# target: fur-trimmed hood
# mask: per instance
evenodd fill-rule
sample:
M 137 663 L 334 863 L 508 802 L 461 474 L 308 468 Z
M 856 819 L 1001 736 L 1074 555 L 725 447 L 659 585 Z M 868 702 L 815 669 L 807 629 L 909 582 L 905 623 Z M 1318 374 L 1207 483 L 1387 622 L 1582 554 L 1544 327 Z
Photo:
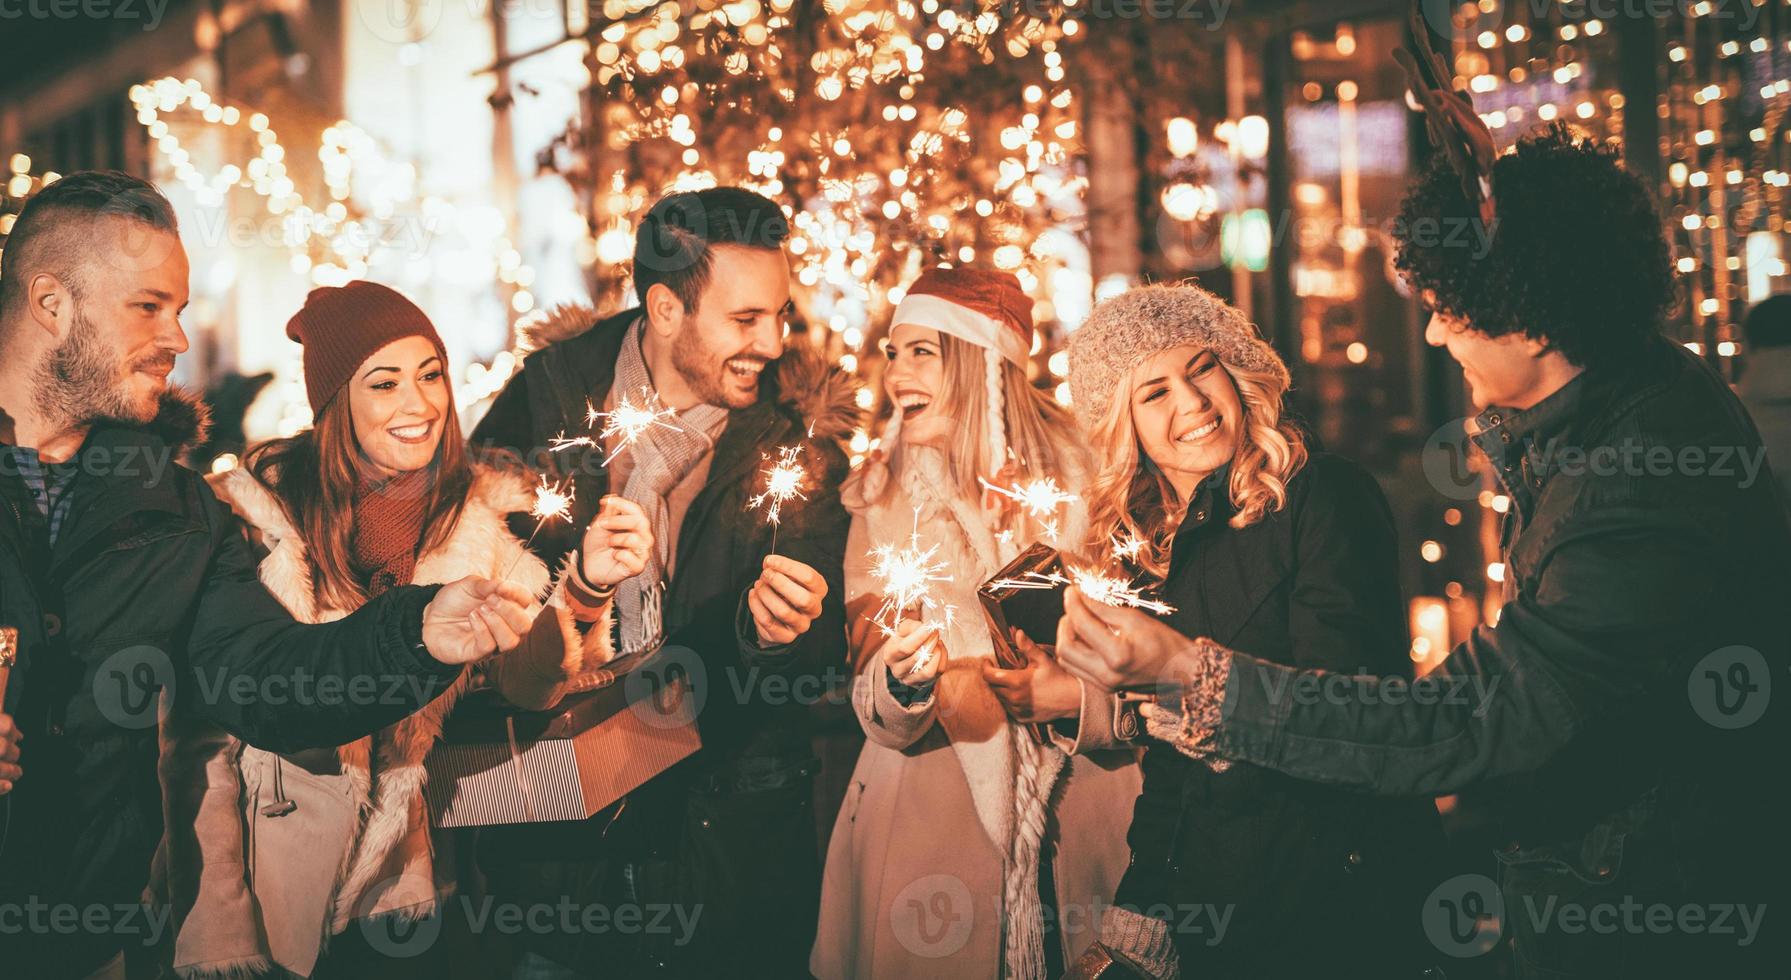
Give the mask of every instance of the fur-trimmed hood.
M 159 398 L 157 413 L 153 419 L 139 426 L 129 426 L 118 423 L 112 424 L 121 428 L 136 428 L 165 442 L 174 452 L 176 461 L 191 466 L 190 454 L 208 440 L 212 426 L 211 410 L 198 391 L 175 385 L 168 385 Z
M 799 342 L 787 345 L 767 386 L 762 388 L 761 398 L 770 397 L 812 425 L 813 438 L 842 442 L 848 439 L 859 423 L 861 411 L 856 400 L 860 382 L 835 364 L 829 364 L 822 354 L 806 343 Z M 577 337 L 593 329 L 603 318 L 588 304 L 562 304 L 536 318 L 518 325 L 517 348 L 527 354 Z

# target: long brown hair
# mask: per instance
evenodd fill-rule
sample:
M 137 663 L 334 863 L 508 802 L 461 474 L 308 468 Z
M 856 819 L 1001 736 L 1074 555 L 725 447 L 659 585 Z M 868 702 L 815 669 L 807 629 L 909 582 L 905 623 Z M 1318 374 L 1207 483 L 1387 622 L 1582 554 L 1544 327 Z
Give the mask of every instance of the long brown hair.
M 317 602 L 339 609 L 355 609 L 366 601 L 366 591 L 353 571 L 350 555 L 355 525 L 353 506 L 355 487 L 372 465 L 361 449 L 354 432 L 348 392 L 344 388 L 325 404 L 311 429 L 259 445 L 247 454 L 244 464 L 257 479 L 274 490 L 307 548 Z M 420 554 L 440 544 L 451 534 L 463 510 L 472 479 L 471 465 L 454 404 L 450 385 L 440 442 L 430 464 L 423 537 L 417 548 Z
M 1001 406 L 1008 448 L 1026 479 L 1052 477 L 1062 480 L 1070 473 L 1086 473 L 1092 468 L 1078 428 L 1072 416 L 1047 393 L 1030 383 L 1025 369 L 1005 359 L 1001 361 Z M 944 455 L 954 488 L 964 499 L 980 499 L 979 476 L 994 477 L 987 419 L 991 405 L 985 349 L 942 332 L 940 342 L 943 381 L 935 403 L 957 422 Z M 891 488 L 887 485 L 882 496 L 887 496 Z
M 1089 547 L 1094 554 L 1109 554 L 1112 541 L 1129 538 L 1143 542 L 1135 564 L 1158 581 L 1166 576 L 1171 546 L 1189 502 L 1181 500 L 1161 470 L 1145 458 L 1132 417 L 1130 385 L 1117 384 L 1112 401 L 1105 409 L 1090 439 L 1104 465 L 1089 488 L 1091 541 Z M 1228 493 L 1237 513 L 1228 522 L 1234 528 L 1246 528 L 1286 505 L 1287 485 L 1305 464 L 1309 456 L 1302 431 L 1282 416 L 1286 383 L 1278 375 L 1247 370 L 1219 362 L 1237 390 L 1245 412 L 1238 445 L 1230 464 Z

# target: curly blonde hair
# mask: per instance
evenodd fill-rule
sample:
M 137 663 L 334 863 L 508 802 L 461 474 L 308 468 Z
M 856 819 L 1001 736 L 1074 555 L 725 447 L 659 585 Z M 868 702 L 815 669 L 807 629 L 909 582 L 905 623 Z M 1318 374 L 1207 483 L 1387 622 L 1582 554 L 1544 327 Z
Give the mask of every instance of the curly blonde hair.
M 1117 385 L 1090 433 L 1092 448 L 1104 464 L 1088 488 L 1091 537 L 1088 552 L 1111 557 L 1115 541 L 1129 537 L 1144 543 L 1134 563 L 1139 570 L 1159 581 L 1167 576 L 1170 549 L 1187 507 L 1158 467 L 1147 465 L 1132 416 L 1129 386 Z M 1222 360 L 1218 361 L 1237 390 L 1245 412 L 1238 445 L 1230 462 L 1229 494 L 1236 511 L 1228 523 L 1235 528 L 1246 528 L 1286 505 L 1288 484 L 1310 457 L 1302 431 L 1283 417 L 1283 399 L 1289 387 L 1285 372 L 1245 369 Z

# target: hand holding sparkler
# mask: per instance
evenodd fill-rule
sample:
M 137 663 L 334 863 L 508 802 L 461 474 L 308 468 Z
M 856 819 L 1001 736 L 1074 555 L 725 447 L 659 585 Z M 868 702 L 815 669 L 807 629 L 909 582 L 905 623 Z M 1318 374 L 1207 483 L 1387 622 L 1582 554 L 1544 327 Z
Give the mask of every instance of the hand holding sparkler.
M 469 576 L 441 588 L 423 611 L 421 632 L 424 645 L 432 657 L 445 664 L 464 664 L 479 661 L 488 656 L 516 648 L 530 629 L 535 617 L 533 597 L 513 583 Z
M 1055 656 L 1069 671 L 1108 690 L 1174 686 L 1187 669 L 1188 658 L 1198 654 L 1198 643 L 1145 611 L 1093 599 L 1074 584 L 1065 592 L 1065 614 L 1059 624 Z
M 609 494 L 602 499 L 599 511 L 587 527 L 580 552 L 581 558 L 580 573 L 587 584 L 600 588 L 615 586 L 644 569 L 649 551 L 654 547 L 654 538 L 648 519 L 639 504 L 624 497 Z
M 808 565 L 787 557 L 768 554 L 764 561 L 761 574 L 747 593 L 747 600 L 761 646 L 780 646 L 792 643 L 805 634 L 821 613 L 828 586 L 824 577 Z
M 896 680 L 911 687 L 921 687 L 935 680 L 944 670 L 948 657 L 944 643 L 940 639 L 940 632 L 933 624 L 924 624 L 915 620 L 907 620 L 900 623 L 882 645 L 878 655 Z

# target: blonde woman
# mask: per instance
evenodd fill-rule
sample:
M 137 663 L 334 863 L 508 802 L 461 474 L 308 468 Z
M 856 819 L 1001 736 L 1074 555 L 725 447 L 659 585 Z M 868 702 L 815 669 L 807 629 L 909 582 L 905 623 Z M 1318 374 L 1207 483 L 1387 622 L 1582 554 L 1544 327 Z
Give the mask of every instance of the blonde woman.
M 830 842 L 812 971 L 823 980 L 843 978 L 1056 977 L 1090 942 L 1127 862 L 1122 815 L 1140 786 L 1134 754 L 1114 737 L 1112 696 L 1071 676 L 1031 644 L 1025 669 L 998 670 L 975 596 L 976 588 L 1035 540 L 1078 542 L 1087 524 L 1079 505 L 1066 506 L 1051 529 L 1012 513 L 981 482 L 1010 483 L 1047 476 L 1078 493 L 1090 466 L 1069 415 L 1029 382 L 1024 368 L 1032 337 L 1031 304 L 1012 275 L 972 269 L 936 269 L 912 284 L 892 320 L 884 387 L 894 410 L 879 455 L 849 480 L 841 495 L 852 515 L 845 576 L 850 646 L 858 672 L 853 701 L 867 737 Z M 933 600 L 956 611 L 943 626 L 941 611 L 905 610 L 893 636 L 872 618 L 882 600 L 867 554 L 875 545 L 907 546 L 911 537 L 945 566 L 949 581 L 933 582 Z M 1049 724 L 1052 744 L 1035 742 L 1023 723 Z
M 1138 539 L 1134 571 L 1159 585 L 1169 624 L 1188 637 L 1208 637 L 1286 664 L 1350 673 L 1402 674 L 1410 668 L 1391 513 L 1374 478 L 1349 460 L 1311 451 L 1282 408 L 1290 382 L 1286 367 L 1241 313 L 1202 289 L 1186 285 L 1140 287 L 1100 304 L 1070 340 L 1070 379 L 1075 410 L 1104 466 L 1090 487 L 1091 542 Z M 1133 857 L 1102 938 L 1159 977 L 1230 977 L 1325 975 L 1369 969 L 1377 976 L 1401 976 L 1424 952 L 1419 905 L 1439 877 L 1426 856 L 1441 837 L 1430 800 L 1374 800 L 1243 765 L 1218 772 L 1177 751 L 1178 717 L 1151 704 L 1144 712 L 1152 739 L 1144 757 L 1144 785 L 1128 834 Z M 1381 652 L 1373 663 L 1347 660 L 1363 649 Z M 1072 589 L 1065 604 L 1080 611 L 1089 601 Z

